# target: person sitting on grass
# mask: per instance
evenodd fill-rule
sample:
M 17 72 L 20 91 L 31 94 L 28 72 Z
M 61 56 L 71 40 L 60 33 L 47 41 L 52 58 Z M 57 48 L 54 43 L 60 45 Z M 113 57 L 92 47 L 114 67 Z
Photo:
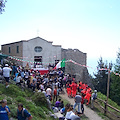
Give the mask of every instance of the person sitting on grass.
M 60 106 L 59 106 L 61 102 L 61 100 L 60 98 L 57 102 L 56 100 L 55 107 L 57 107 L 59 109 Z

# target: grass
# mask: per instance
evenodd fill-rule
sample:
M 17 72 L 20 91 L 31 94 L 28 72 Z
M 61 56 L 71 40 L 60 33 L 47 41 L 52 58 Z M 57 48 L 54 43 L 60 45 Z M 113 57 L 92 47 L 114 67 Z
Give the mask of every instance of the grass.
M 95 103 L 94 107 L 94 111 L 98 113 L 97 114 L 103 118 L 105 120 L 115 120 L 116 119 L 117 120 L 117 118 L 111 114 L 107 113 L 105 116 L 104 111 L 104 110 L 100 108 L 100 106 L 99 105 Z M 108 99 L 108 104 L 118 109 L 119 110 L 120 110 L 120 106 L 116 105 L 118 104 L 116 103 L 110 99 Z M 99 92 L 98 93 L 98 98 L 99 98 L 105 101 L 106 100 L 106 96 Z M 108 109 L 108 111 L 112 112 L 117 115 L 120 116 L 120 113 L 116 112 L 114 111 L 116 110 L 111 109 L 113 108 L 107 107 Z M 105 104 L 104 103 L 99 101 L 99 104 L 104 107 L 105 107 Z M 98 100 L 97 99 L 97 101 L 98 101 Z
M 28 111 L 32 114 L 33 118 L 33 120 L 54 120 L 54 118 L 49 116 L 49 114 L 48 116 L 50 110 L 47 107 L 47 102 L 44 96 L 44 94 L 40 93 L 36 93 L 34 94 L 31 90 L 27 89 L 26 89 L 23 91 L 17 86 L 13 84 L 9 84 L 11 85 L 6 89 L 4 84 L 0 84 L 0 100 L 5 99 L 7 99 L 7 102 L 9 107 L 11 111 L 11 116 L 9 116 L 13 118 L 13 120 L 16 120 L 17 116 L 17 107 L 18 103 L 23 103 L 25 108 L 29 110 Z M 113 119 L 111 115 L 107 116 L 104 115 L 104 111 L 103 113 L 102 111 L 96 103 L 94 111 L 98 113 L 98 115 L 100 115 L 103 119 L 108 120 Z M 112 106 L 120 110 L 120 106 L 118 106 L 115 102 L 110 99 L 108 99 L 108 103 Z M 98 93 L 98 98 L 103 99 L 101 100 L 106 100 L 106 96 L 102 94 L 99 91 Z M 64 106 L 65 105 L 70 102 L 65 99 L 61 98 L 64 102 Z M 81 118 L 83 120 L 88 120 L 88 118 L 84 115 L 82 115 Z M 111 108 L 108 107 L 108 110 L 114 112 Z M 103 107 L 104 107 L 104 103 L 100 103 Z
M 13 84 L 9 84 L 11 85 L 6 89 L 4 84 L 0 84 L 0 100 L 5 99 L 7 99 L 7 104 L 9 107 L 11 111 L 11 113 L 10 117 L 14 118 L 13 119 L 13 120 L 17 120 L 17 107 L 18 103 L 23 103 L 24 107 L 30 112 L 33 117 L 33 119 L 31 120 L 54 120 L 54 118 L 49 116 L 48 114 L 50 110 L 48 109 L 46 100 L 44 94 L 40 93 L 37 93 L 33 94 L 33 92 L 27 89 L 24 90 L 26 91 L 23 91 L 17 86 Z

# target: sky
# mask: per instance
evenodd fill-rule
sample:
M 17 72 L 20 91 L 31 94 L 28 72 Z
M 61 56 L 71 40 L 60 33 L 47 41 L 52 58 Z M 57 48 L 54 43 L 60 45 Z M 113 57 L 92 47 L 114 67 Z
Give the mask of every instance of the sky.
M 5 11 L 0 16 L 0 45 L 1 45 L 22 40 L 28 40 L 34 38 L 38 36 L 48 41 L 53 41 L 53 45 L 61 45 L 63 48 L 68 49 L 66 48 L 78 49 L 84 53 L 87 53 L 87 65 L 95 69 L 98 64 L 99 58 L 102 57 L 104 62 L 105 61 L 116 63 L 117 53 L 120 46 L 120 0 L 7 0 Z M 90 74 L 96 71 L 92 69 L 88 68 Z

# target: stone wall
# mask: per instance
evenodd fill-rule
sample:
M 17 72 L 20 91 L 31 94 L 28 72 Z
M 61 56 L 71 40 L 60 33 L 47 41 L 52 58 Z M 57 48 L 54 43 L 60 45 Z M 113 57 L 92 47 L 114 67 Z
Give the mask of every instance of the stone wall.
M 75 63 L 70 62 L 66 62 L 65 69 L 65 73 L 70 73 L 68 74 L 74 75 L 76 76 L 76 80 L 79 81 L 79 80 L 84 82 L 87 83 L 89 82 L 89 74 L 87 68 L 79 65 L 77 65 L 80 64 L 82 65 L 86 65 L 87 63 L 86 64 L 87 58 L 87 54 L 82 52 L 77 49 L 62 49 L 61 56 L 62 60 L 64 58 L 67 60 L 72 60 L 76 62 L 77 63 L 79 64 L 74 64 Z

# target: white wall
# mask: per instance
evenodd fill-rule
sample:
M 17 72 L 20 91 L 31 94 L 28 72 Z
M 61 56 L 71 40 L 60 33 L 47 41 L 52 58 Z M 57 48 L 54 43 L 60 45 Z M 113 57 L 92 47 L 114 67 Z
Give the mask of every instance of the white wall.
M 34 56 L 42 56 L 42 61 L 44 65 L 48 64 L 49 63 L 54 63 L 54 62 L 57 56 L 58 61 L 59 60 L 61 60 L 61 46 L 58 46 L 52 45 L 52 42 L 49 42 L 41 38 L 37 37 L 37 38 L 32 39 L 28 41 L 23 42 L 23 57 L 27 57 L 29 58 L 24 58 L 25 61 L 25 59 L 30 61 L 34 61 Z M 42 51 L 40 52 L 35 52 L 34 49 L 36 46 L 40 46 L 42 47 Z M 24 66 L 27 64 L 24 62 L 23 65 Z

